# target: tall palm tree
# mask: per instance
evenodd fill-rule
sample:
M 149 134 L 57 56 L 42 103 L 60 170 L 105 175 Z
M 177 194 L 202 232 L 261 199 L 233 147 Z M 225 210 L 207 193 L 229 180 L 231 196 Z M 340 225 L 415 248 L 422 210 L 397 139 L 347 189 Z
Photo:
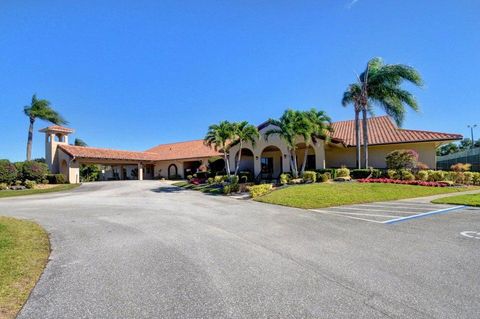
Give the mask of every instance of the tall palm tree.
M 356 154 L 356 166 L 359 170 L 361 167 L 361 154 L 360 131 L 360 119 L 361 105 L 360 101 L 361 93 L 361 87 L 357 83 L 349 85 L 348 89 L 344 92 L 342 100 L 342 105 L 346 106 L 353 103 L 355 115 L 355 132 Z
M 43 99 L 37 99 L 36 93 L 34 94 L 31 101 L 31 104 L 24 107 L 24 111 L 25 115 L 29 117 L 29 122 L 30 122 L 28 134 L 27 147 L 26 157 L 27 161 L 31 161 L 31 153 L 33 138 L 34 123 L 37 118 L 46 121 L 50 122 L 57 125 L 63 125 L 68 123 L 57 111 L 53 110 L 50 106 L 50 101 Z
M 204 144 L 211 147 L 214 147 L 215 150 L 219 150 L 223 152 L 224 157 L 226 174 L 230 179 L 230 167 L 228 159 L 228 147 L 227 143 L 231 141 L 234 137 L 234 126 L 231 122 L 227 121 L 222 121 L 218 124 L 214 124 L 209 126 L 206 136 L 204 138 Z
M 423 82 L 419 72 L 412 67 L 401 64 L 385 64 L 382 59 L 377 57 L 372 59 L 368 62 L 365 71 L 358 77 L 358 82 L 350 85 L 348 91 L 353 93 L 350 98 L 342 101 L 343 105 L 353 103 L 357 112 L 357 104 L 362 113 L 363 144 L 364 148 L 364 162 L 365 168 L 368 168 L 368 138 L 367 113 L 371 112 L 374 106 L 378 106 L 388 115 L 392 117 L 398 126 L 402 125 L 406 112 L 405 105 L 416 111 L 420 110 L 418 104 L 414 96 L 408 91 L 401 88 L 401 86 L 405 81 L 419 87 L 423 86 Z
M 301 169 L 301 175 L 305 172 L 309 147 L 315 145 L 319 139 L 325 139 L 329 137 L 329 133 L 333 132 L 331 124 L 331 118 L 323 111 L 315 110 L 317 109 L 313 108 L 308 111 L 302 112 L 304 118 L 308 123 L 306 126 L 307 130 L 307 134 L 303 134 L 306 146 L 304 155 L 303 162 Z
M 240 148 L 239 148 L 235 171 L 234 176 L 238 175 L 240 165 L 242 148 L 245 142 L 250 142 L 254 148 L 256 140 L 259 138 L 259 133 L 257 127 L 248 123 L 247 121 L 243 121 L 238 123 L 234 123 L 234 140 L 232 144 L 239 144 Z
M 276 135 L 280 137 L 286 144 L 289 152 L 289 161 L 292 174 L 294 178 L 298 178 L 298 169 L 296 155 L 296 144 L 298 136 L 302 135 L 306 136 L 307 129 L 305 128 L 300 129 L 301 125 L 307 123 L 304 119 L 299 111 L 295 111 L 290 109 L 287 109 L 280 118 L 279 120 L 271 119 L 270 118 L 269 123 L 276 127 L 271 129 L 265 133 L 265 137 L 267 138 L 272 135 Z
M 75 146 L 79 146 L 86 147 L 89 145 L 86 142 L 79 138 L 75 138 L 74 143 Z

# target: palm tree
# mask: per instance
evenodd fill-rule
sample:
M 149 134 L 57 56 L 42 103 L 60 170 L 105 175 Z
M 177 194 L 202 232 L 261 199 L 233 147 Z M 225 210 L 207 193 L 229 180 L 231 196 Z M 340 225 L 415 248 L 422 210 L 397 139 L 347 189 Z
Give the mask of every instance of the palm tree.
M 363 143 L 364 145 L 364 162 L 365 168 L 368 168 L 368 138 L 367 113 L 371 112 L 374 106 L 377 106 L 384 110 L 388 115 L 392 117 L 398 126 L 402 125 L 406 113 L 405 106 L 406 105 L 416 112 L 420 109 L 414 96 L 409 92 L 401 88 L 401 84 L 405 81 L 420 87 L 423 83 L 421 76 L 415 69 L 409 66 L 400 64 L 385 64 L 382 59 L 377 57 L 372 59 L 368 62 L 365 71 L 358 77 L 358 83 L 351 84 L 345 93 L 342 102 L 345 105 L 353 103 L 355 107 L 355 113 L 359 108 L 362 113 Z M 359 144 L 358 131 L 357 133 L 357 145 Z
M 269 123 L 276 127 L 271 129 L 264 134 L 267 139 L 271 135 L 278 135 L 286 144 L 289 152 L 290 152 L 289 161 L 293 177 L 298 179 L 298 169 L 296 157 L 296 143 L 298 135 L 302 135 L 306 136 L 307 129 L 305 128 L 300 129 L 301 125 L 299 124 L 306 124 L 306 121 L 302 121 L 303 118 L 300 112 L 289 109 L 287 109 L 280 118 L 279 120 L 270 119 Z
M 238 175 L 240 165 L 242 148 L 243 147 L 243 143 L 247 142 L 251 143 L 253 148 L 255 146 L 255 142 L 259 137 L 259 133 L 257 127 L 248 123 L 246 120 L 241 122 L 233 124 L 234 128 L 234 142 L 230 145 L 239 144 L 240 148 L 239 148 L 235 171 L 234 176 Z
M 352 104 L 354 105 L 355 119 L 355 132 L 356 154 L 356 165 L 359 170 L 361 167 L 361 155 L 360 132 L 360 119 L 361 105 L 360 101 L 361 93 L 361 87 L 356 83 L 349 85 L 348 89 L 344 92 L 342 100 L 342 105 L 345 106 Z
M 331 118 L 323 111 L 315 110 L 317 109 L 313 108 L 308 111 L 302 112 L 304 119 L 301 121 L 306 120 L 308 124 L 306 126 L 307 129 L 306 134 L 302 134 L 306 145 L 303 161 L 301 169 L 301 175 L 305 172 L 309 147 L 315 145 L 319 139 L 325 139 L 329 137 L 329 133 L 333 132 L 331 125 Z
M 225 164 L 226 174 L 230 179 L 230 168 L 228 158 L 228 154 L 227 143 L 233 140 L 234 136 L 234 125 L 227 121 L 222 121 L 218 124 L 214 124 L 209 126 L 208 131 L 204 139 L 204 144 L 211 147 L 214 147 L 215 151 L 220 149 L 223 152 Z
M 76 138 L 74 141 L 74 145 L 77 146 L 87 147 L 89 145 L 86 142 L 79 138 Z
M 29 117 L 30 124 L 28 133 L 27 148 L 26 157 L 27 161 L 31 161 L 31 153 L 33 138 L 34 121 L 38 118 L 45 121 L 47 121 L 57 125 L 63 125 L 68 123 L 61 115 L 50 107 L 50 101 L 43 99 L 38 99 L 35 93 L 32 98 L 31 104 L 24 107 L 24 111 L 25 115 Z

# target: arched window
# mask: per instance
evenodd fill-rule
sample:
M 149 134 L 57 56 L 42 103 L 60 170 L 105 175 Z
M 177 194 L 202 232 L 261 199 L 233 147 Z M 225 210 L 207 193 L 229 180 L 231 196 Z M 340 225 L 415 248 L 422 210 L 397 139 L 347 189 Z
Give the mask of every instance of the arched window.
M 176 177 L 178 174 L 178 169 L 176 165 L 174 164 L 170 164 L 168 168 L 168 178 L 170 179 L 172 177 Z

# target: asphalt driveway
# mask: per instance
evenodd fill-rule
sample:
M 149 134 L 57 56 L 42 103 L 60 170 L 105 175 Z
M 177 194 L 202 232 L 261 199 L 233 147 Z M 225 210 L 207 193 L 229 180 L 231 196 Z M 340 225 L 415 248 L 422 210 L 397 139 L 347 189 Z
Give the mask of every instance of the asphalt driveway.
M 133 181 L 86 184 L 70 192 L 0 200 L 0 214 L 36 220 L 50 232 L 53 250 L 49 264 L 18 318 L 476 318 L 480 312 L 480 240 L 474 236 L 464 236 L 465 232 L 480 232 L 480 210 L 468 208 L 396 224 L 371 223 L 336 215 L 206 195 L 191 191 L 184 191 L 156 181 Z

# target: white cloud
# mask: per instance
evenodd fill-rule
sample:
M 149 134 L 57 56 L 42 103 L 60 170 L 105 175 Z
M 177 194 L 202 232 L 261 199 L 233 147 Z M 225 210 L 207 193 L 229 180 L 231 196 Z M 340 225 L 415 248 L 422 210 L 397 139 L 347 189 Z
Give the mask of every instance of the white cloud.
M 352 8 L 359 0 L 352 0 L 345 6 L 349 9 Z

